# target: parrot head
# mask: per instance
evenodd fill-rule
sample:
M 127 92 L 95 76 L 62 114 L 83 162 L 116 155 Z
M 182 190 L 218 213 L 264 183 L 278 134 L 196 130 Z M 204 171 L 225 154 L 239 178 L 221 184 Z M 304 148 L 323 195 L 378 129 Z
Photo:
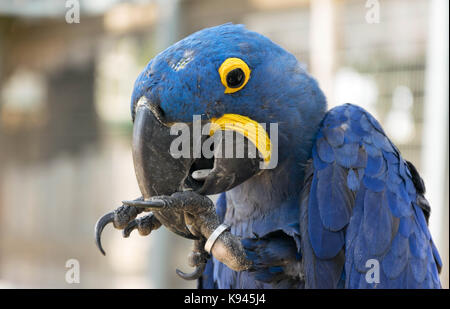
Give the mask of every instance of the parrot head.
M 289 158 L 294 158 L 299 162 L 309 154 L 311 142 L 326 109 L 325 99 L 315 80 L 310 77 L 294 56 L 262 35 L 248 30 L 242 25 L 226 24 L 196 32 L 165 50 L 151 60 L 136 80 L 131 102 L 131 113 L 134 124 L 132 149 L 136 175 L 140 189 L 145 199 L 155 195 L 165 195 L 184 190 L 194 190 L 201 194 L 214 194 L 226 191 L 261 173 L 270 173 Z M 219 148 L 227 143 L 214 144 L 213 156 L 207 157 L 200 151 L 195 151 L 195 144 L 201 150 L 207 139 L 215 132 L 228 132 L 245 136 L 244 153 L 250 153 L 251 144 L 257 149 L 257 156 L 244 155 L 244 157 L 216 155 Z M 179 144 L 188 148 L 185 156 L 174 156 L 173 149 L 181 137 L 180 132 L 188 142 Z M 196 124 L 211 125 L 205 134 L 196 128 Z M 234 138 L 230 146 L 236 146 L 238 139 Z M 272 168 L 264 168 L 264 164 L 271 164 Z

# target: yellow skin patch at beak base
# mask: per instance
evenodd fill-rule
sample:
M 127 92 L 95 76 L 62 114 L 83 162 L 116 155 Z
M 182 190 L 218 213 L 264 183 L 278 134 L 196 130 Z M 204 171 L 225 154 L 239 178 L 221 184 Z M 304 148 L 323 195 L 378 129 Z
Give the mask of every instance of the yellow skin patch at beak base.
M 271 142 L 267 132 L 260 124 L 253 120 L 247 117 L 236 114 L 225 114 L 219 118 L 211 118 L 211 125 L 210 133 L 211 137 L 217 130 L 229 130 L 234 131 L 248 138 L 256 147 L 261 154 L 263 158 L 265 163 L 268 164 L 270 160 L 271 156 Z

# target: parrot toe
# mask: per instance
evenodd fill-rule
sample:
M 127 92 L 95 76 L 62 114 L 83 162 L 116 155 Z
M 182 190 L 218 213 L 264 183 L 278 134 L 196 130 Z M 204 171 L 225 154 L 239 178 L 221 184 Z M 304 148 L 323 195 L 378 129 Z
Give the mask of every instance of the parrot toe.
M 158 229 L 161 225 L 161 224 L 152 213 L 149 213 L 149 214 L 139 218 L 137 218 L 128 223 L 128 224 L 123 230 L 123 236 L 124 238 L 128 238 L 133 230 L 137 229 L 139 233 L 141 236 L 145 236 L 149 235 L 152 231 Z
M 101 241 L 101 235 L 104 229 L 108 224 L 112 223 L 116 229 L 123 229 L 127 227 L 129 223 L 135 219 L 137 215 L 144 211 L 144 208 L 135 207 L 131 207 L 126 205 L 122 205 L 115 210 L 108 213 L 104 215 L 96 222 L 94 230 L 96 244 L 101 253 L 104 255 L 106 254 L 102 246 Z M 140 198 L 136 200 L 143 200 Z

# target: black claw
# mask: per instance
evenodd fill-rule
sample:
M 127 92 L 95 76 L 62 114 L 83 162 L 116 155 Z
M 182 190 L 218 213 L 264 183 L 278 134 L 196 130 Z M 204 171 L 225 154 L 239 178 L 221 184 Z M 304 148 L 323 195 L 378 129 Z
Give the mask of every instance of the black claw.
M 189 273 L 187 274 L 177 269 L 176 270 L 177 275 L 186 280 L 195 280 L 199 278 L 200 278 L 204 271 L 206 266 L 206 263 L 203 263 L 198 266 L 195 269 L 192 273 Z
M 136 220 L 132 220 L 124 229 L 123 232 L 123 236 L 124 238 L 128 238 L 129 237 L 131 232 L 138 226 L 138 224 Z
M 101 243 L 101 235 L 103 230 L 105 226 L 114 221 L 114 211 L 113 211 L 106 214 L 100 218 L 97 222 L 95 226 L 95 236 L 96 244 L 98 248 L 103 255 L 106 255 Z
M 144 208 L 152 210 L 160 210 L 166 206 L 167 204 L 164 200 L 158 199 L 154 199 L 150 200 L 146 200 L 148 201 L 142 200 L 124 201 L 122 202 L 123 204 L 128 206 L 135 207 Z

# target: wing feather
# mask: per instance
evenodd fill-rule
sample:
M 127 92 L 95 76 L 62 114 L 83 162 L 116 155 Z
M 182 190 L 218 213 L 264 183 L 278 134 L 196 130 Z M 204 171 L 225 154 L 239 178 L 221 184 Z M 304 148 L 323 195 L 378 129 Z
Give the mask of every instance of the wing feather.
M 303 262 L 307 287 L 340 287 L 337 273 L 343 276 L 346 288 L 440 288 L 439 273 L 442 263 L 427 226 L 430 208 L 424 196 L 425 186 L 417 171 L 411 163 L 404 160 L 397 149 L 388 138 L 378 122 L 368 112 L 349 103 L 329 111 L 323 121 L 312 150 L 312 161 L 309 166 L 310 173 L 303 188 L 300 206 Z M 371 258 L 379 261 L 379 283 L 366 280 L 368 268 L 366 264 Z

